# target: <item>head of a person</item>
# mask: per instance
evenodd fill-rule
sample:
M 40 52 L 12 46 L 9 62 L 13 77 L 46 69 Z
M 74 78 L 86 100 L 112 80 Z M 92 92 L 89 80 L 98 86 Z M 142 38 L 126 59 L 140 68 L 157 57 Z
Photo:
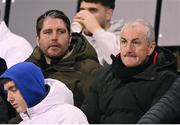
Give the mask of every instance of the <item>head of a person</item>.
M 65 55 L 67 53 L 69 45 L 70 45 L 70 31 L 71 33 L 70 25 L 70 21 L 68 17 L 64 14 L 64 12 L 57 10 L 49 10 L 43 14 L 37 19 L 36 26 L 36 30 L 37 36 L 36 40 L 37 44 L 46 57 L 51 59 L 52 58 L 60 57 Z
M 120 35 L 121 36 L 120 43 L 120 53 L 121 59 L 123 63 L 126 67 L 135 67 L 141 65 L 142 65 L 147 61 L 149 57 L 153 52 L 155 48 L 156 45 L 155 40 L 155 34 L 152 25 L 145 21 L 141 19 L 137 19 L 137 20 L 130 22 L 124 24 L 121 30 Z
M 42 101 L 42 100 L 46 95 L 44 80 L 44 77 L 39 67 L 38 67 L 34 64 L 30 62 L 23 62 L 16 64 L 4 72 L 0 77 L 0 83 L 4 85 L 4 88 L 7 93 L 7 101 L 10 102 L 10 103 L 17 112 L 22 113 L 20 112 L 25 112 L 27 108 L 30 108 Z
M 79 9 L 80 11 L 83 10 L 88 10 L 90 13 L 94 15 L 97 20 L 102 28 L 107 29 L 110 23 L 113 13 L 113 11 L 115 7 L 115 0 L 80 0 L 80 5 Z M 86 29 L 85 32 L 87 32 Z

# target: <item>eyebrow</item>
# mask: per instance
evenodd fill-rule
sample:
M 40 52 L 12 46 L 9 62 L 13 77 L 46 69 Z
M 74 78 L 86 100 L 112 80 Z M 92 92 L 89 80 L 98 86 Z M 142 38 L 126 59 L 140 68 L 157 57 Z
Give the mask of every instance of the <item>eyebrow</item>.
M 14 88 L 16 88 L 16 86 L 14 85 L 12 86 L 11 86 L 5 91 L 12 90 Z
M 139 38 L 135 38 L 130 41 L 139 40 Z M 126 40 L 126 38 L 121 37 L 121 39 Z

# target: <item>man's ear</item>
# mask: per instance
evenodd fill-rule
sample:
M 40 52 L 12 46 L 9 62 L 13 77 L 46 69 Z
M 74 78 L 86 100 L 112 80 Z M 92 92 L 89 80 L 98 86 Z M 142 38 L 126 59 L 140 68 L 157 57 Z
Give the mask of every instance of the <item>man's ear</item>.
M 148 56 L 150 56 L 153 52 L 155 50 L 156 44 L 155 42 L 151 42 L 149 46 Z
M 113 9 L 107 8 L 106 9 L 106 20 L 109 21 L 111 20 L 113 13 Z
M 38 35 L 36 35 L 36 43 L 39 48 L 39 39 L 40 39 Z

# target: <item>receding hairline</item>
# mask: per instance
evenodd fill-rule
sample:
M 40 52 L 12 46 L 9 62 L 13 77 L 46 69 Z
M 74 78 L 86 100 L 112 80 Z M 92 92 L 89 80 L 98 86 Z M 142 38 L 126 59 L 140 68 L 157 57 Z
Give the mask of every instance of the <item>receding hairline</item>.
M 146 38 L 148 42 L 155 42 L 155 34 L 154 29 L 150 23 L 145 21 L 146 20 L 140 19 L 136 19 L 136 20 L 128 22 L 123 25 L 121 29 L 120 34 L 124 31 L 124 29 L 128 27 L 132 27 L 133 28 L 134 27 L 143 26 L 145 35 L 146 35 Z

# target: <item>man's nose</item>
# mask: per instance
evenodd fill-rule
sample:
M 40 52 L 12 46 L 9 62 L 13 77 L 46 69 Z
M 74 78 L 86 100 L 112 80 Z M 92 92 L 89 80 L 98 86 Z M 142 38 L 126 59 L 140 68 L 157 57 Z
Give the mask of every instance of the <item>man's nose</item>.
M 10 102 L 13 100 L 12 95 L 9 91 L 7 94 L 7 101 Z
M 58 36 L 57 32 L 53 32 L 52 34 L 52 38 L 53 40 L 57 40 L 57 36 Z
M 132 44 L 131 43 L 127 43 L 126 49 L 128 52 L 132 52 L 134 48 Z

